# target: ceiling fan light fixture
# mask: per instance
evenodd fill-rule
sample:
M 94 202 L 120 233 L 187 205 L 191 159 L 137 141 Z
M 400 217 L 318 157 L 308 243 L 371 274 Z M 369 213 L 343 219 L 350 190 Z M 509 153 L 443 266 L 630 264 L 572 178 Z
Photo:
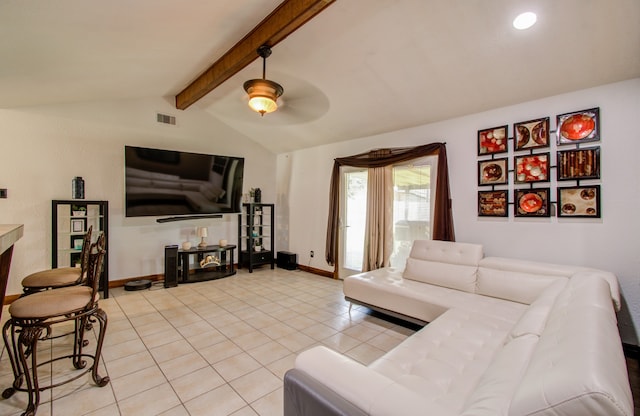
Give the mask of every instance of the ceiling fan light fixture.
M 264 116 L 264 114 L 273 112 L 278 108 L 277 104 L 277 100 L 284 92 L 283 87 L 279 84 L 273 81 L 266 79 L 266 58 L 271 55 L 271 48 L 267 45 L 262 45 L 257 50 L 257 54 L 263 58 L 263 70 L 262 79 L 254 79 L 246 81 L 243 86 L 249 97 L 249 103 L 250 108 Z
M 251 109 L 263 115 L 277 110 L 277 100 L 283 93 L 283 89 L 281 85 L 270 80 L 262 79 L 254 79 L 244 82 L 244 88 L 250 98 L 248 103 Z

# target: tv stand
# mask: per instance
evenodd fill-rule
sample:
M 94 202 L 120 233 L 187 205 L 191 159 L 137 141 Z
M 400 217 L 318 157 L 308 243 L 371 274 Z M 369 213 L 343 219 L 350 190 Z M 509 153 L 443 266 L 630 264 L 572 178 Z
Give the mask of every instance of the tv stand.
M 178 273 L 179 283 L 189 283 L 215 279 L 226 277 L 236 274 L 234 262 L 235 245 L 227 245 L 222 247 L 218 245 L 211 245 L 203 248 L 195 247 L 188 250 L 178 249 Z M 219 264 L 205 262 L 207 256 L 212 256 L 219 261 Z M 190 259 L 194 257 L 194 263 L 190 265 Z

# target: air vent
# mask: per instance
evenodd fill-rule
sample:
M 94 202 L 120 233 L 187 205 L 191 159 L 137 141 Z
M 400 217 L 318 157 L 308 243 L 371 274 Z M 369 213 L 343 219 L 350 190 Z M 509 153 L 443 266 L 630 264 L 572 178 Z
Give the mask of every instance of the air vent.
M 157 122 L 165 124 L 174 125 L 176 125 L 176 117 L 174 116 L 167 115 L 165 114 L 157 113 Z

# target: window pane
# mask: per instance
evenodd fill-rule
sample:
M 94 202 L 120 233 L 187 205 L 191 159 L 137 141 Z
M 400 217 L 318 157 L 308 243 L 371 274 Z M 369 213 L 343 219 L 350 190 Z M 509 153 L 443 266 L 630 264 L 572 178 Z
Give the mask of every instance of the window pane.
M 430 239 L 431 196 L 431 167 L 428 163 L 423 165 L 407 165 L 394 167 L 394 205 L 393 209 L 394 225 L 394 250 L 390 260 L 392 267 L 404 267 L 414 240 L 419 239 Z
M 346 186 L 345 187 L 345 226 L 344 263 L 342 267 L 361 272 L 364 253 L 364 244 L 366 217 L 367 189 L 367 180 L 368 172 L 365 170 L 363 171 L 346 172 L 344 177 Z

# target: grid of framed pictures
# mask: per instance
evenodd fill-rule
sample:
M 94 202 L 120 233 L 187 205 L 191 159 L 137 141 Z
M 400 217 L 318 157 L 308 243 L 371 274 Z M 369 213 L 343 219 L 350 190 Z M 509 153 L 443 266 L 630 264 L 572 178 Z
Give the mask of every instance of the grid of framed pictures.
M 600 114 L 599 107 L 556 115 L 556 131 L 551 130 L 551 117 L 544 117 L 513 123 L 513 137 L 509 137 L 509 124 L 477 130 L 478 163 L 477 180 L 479 188 L 490 187 L 478 190 L 478 217 L 509 217 L 509 205 L 513 205 L 514 217 L 549 217 L 554 214 L 560 217 L 601 218 L 601 199 L 600 184 L 592 184 L 601 178 L 600 146 L 581 147 L 582 143 L 600 141 Z M 552 172 L 555 168 L 556 192 L 549 186 L 540 188 L 539 184 L 552 182 Z M 509 203 L 511 186 L 513 186 L 513 200 Z M 557 145 L 554 153 L 545 150 Z M 551 140 L 552 133 L 556 135 L 556 141 Z M 583 184 L 583 179 L 589 183 Z

